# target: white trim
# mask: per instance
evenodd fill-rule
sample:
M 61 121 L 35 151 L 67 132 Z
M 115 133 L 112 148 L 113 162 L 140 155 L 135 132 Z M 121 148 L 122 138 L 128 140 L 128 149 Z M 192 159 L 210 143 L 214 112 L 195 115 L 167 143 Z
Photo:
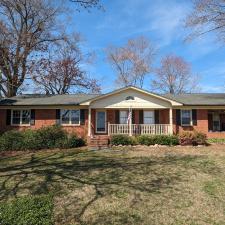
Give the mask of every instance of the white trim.
M 11 109 L 11 118 L 10 125 L 13 126 L 26 126 L 24 127 L 28 126 L 31 126 L 31 109 L 23 109 L 19 108 L 21 109 Z M 29 111 L 30 115 L 29 122 L 30 123 L 22 124 L 22 112 L 25 111 Z M 13 121 L 13 111 L 20 111 L 20 123 L 18 124 L 14 124 Z
M 80 126 L 80 109 L 60 109 L 60 125 L 62 126 L 66 126 L 64 127 L 69 126 Z M 79 123 L 75 124 L 72 123 L 71 116 L 71 111 L 79 111 Z M 63 110 L 68 111 L 69 111 L 69 123 L 67 124 L 62 123 L 62 112 Z
M 192 113 L 192 109 L 181 109 L 180 120 L 181 126 L 188 127 L 189 126 L 193 126 Z M 183 124 L 182 121 L 182 112 L 184 111 L 190 111 L 190 124 Z
M 106 134 L 107 132 L 107 127 L 106 123 L 107 119 L 107 111 L 105 110 L 96 110 L 95 115 L 95 132 L 98 133 Z M 97 131 L 97 116 L 98 112 L 104 112 L 105 114 L 105 131 Z

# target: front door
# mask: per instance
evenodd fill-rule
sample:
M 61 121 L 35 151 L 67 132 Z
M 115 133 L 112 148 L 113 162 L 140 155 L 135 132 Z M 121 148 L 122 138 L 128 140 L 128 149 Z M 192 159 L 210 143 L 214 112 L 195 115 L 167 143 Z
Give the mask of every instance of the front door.
M 96 114 L 96 133 L 106 133 L 106 112 L 104 111 L 97 111 Z

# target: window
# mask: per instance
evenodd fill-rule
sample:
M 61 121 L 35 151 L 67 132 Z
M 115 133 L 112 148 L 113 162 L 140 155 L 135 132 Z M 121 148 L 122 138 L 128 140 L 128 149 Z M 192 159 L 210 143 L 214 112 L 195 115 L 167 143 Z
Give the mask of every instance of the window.
M 154 111 L 144 111 L 144 122 L 143 120 L 144 124 L 154 124 L 155 122 Z
M 128 115 L 128 111 L 120 111 L 120 124 L 127 124 Z
M 61 110 L 61 124 L 68 125 L 79 125 L 80 123 L 80 110 Z
M 30 110 L 12 110 L 11 124 L 14 125 L 29 125 L 30 123 L 30 114 L 31 116 Z
M 192 111 L 190 110 L 181 110 L 181 125 L 185 126 L 189 126 L 192 125 Z

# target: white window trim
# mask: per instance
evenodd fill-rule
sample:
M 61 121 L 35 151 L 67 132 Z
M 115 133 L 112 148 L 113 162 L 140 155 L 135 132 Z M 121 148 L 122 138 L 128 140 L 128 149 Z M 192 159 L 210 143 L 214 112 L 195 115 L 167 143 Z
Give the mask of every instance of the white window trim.
M 107 118 L 107 114 L 106 110 L 96 110 L 95 117 L 96 118 L 95 121 L 95 132 L 98 133 L 106 134 L 107 132 L 107 124 L 106 126 Z M 100 112 L 105 112 L 105 131 L 97 131 L 97 113 Z
M 60 112 L 60 125 L 65 126 L 80 126 L 80 120 L 81 122 L 80 115 L 80 109 L 61 109 Z M 74 110 L 79 111 L 79 123 L 77 124 L 72 124 L 71 115 L 71 111 L 76 111 Z M 67 124 L 62 123 L 62 110 L 69 110 L 70 111 L 69 116 L 69 123 Z
M 180 125 L 185 127 L 186 125 L 186 127 L 191 126 L 193 126 L 192 113 L 192 109 L 182 109 L 181 112 L 180 119 L 181 123 L 182 124 Z M 190 111 L 190 124 L 183 124 L 182 121 L 182 115 L 183 111 Z
M 29 109 L 11 109 L 11 126 L 31 126 L 31 110 Z M 22 111 L 26 111 L 25 110 L 30 112 L 30 118 L 29 123 L 25 124 L 22 124 Z M 20 123 L 18 124 L 14 124 L 13 121 L 13 111 L 20 111 Z

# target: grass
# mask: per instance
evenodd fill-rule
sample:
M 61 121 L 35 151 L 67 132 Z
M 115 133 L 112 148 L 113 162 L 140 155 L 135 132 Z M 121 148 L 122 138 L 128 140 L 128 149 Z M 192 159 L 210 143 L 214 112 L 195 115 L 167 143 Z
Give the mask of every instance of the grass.
M 130 148 L 90 152 L 84 150 L 56 150 L 40 151 L 36 153 L 24 153 L 17 155 L 0 157 L 0 203 L 5 203 L 22 196 L 40 196 L 49 194 L 53 195 L 54 213 L 54 221 L 56 225 L 100 224 L 113 224 L 174 225 L 198 225 L 206 224 L 223 225 L 225 220 L 225 151 L 222 144 L 218 146 L 200 147 L 146 148 L 142 147 L 138 149 Z

